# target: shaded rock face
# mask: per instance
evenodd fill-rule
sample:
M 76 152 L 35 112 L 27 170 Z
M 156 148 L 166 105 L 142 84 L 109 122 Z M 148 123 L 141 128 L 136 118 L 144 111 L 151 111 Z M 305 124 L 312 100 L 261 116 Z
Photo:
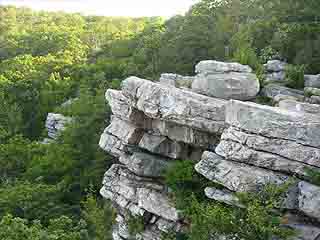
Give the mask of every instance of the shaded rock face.
M 285 71 L 288 64 L 279 60 L 270 60 L 264 65 L 266 72 L 265 84 L 272 83 L 284 84 L 285 82 L 286 75 Z
M 164 84 L 160 84 L 134 77 L 130 77 L 123 82 L 121 91 L 107 90 L 106 98 L 110 105 L 113 113 L 110 125 L 106 127 L 100 139 L 100 147 L 119 159 L 119 164 L 115 164 L 105 173 L 101 195 L 105 198 L 111 200 L 117 211 L 116 225 L 114 226 L 113 239 L 161 239 L 161 234 L 173 231 L 179 232 L 185 225 L 183 218 L 170 199 L 168 190 L 163 180 L 164 171 L 179 159 L 191 159 L 199 161 L 203 152 L 207 150 L 213 150 L 218 142 L 221 134 L 225 128 L 225 106 L 228 101 L 212 98 Z M 128 223 L 131 216 L 144 218 L 145 230 L 135 236 L 130 236 L 128 229 Z
M 209 60 L 211 61 L 203 61 L 199 63 L 196 67 L 197 76 L 193 82 L 192 87 L 193 91 L 209 96 L 214 97 L 225 99 L 229 99 L 248 100 L 256 97 L 260 89 L 260 85 L 256 75 L 252 73 L 252 69 L 248 66 L 245 66 L 238 63 L 226 63 L 215 61 Z
M 298 234 L 291 240 L 317 240 L 320 236 L 320 187 L 311 183 L 310 171 L 320 174 L 320 122 L 318 105 L 298 102 L 304 100 L 303 91 L 294 90 L 273 84 L 267 85 L 264 91 L 267 96 L 279 98 L 279 107 L 264 106 L 250 102 L 245 102 L 234 100 L 229 101 L 212 97 L 207 93 L 198 94 L 190 89 L 190 81 L 185 85 L 180 83 L 184 77 L 173 74 L 162 74 L 161 84 L 134 77 L 127 78 L 123 83 L 121 91 L 109 90 L 105 94 L 113 114 L 110 125 L 105 128 L 100 140 L 100 147 L 119 160 L 118 164 L 114 164 L 105 174 L 100 194 L 105 198 L 111 200 L 117 212 L 116 222 L 113 233 L 113 240 L 133 239 L 160 240 L 163 233 L 183 231 L 188 223 L 171 201 L 170 190 L 164 183 L 163 172 L 178 160 L 194 160 L 197 172 L 220 187 L 208 187 L 203 190 L 208 199 L 241 208 L 245 207 L 238 198 L 236 193 L 256 191 L 268 184 L 281 185 L 290 181 L 292 183 L 286 195 L 283 205 L 287 219 L 285 225 L 296 230 Z M 201 73 L 206 73 L 209 77 L 252 74 L 250 68 L 236 63 L 224 63 L 213 61 L 203 61 L 196 66 L 197 76 L 192 82 L 193 86 Z M 132 216 L 143 218 L 144 231 L 133 236 L 129 232 L 129 223 Z M 284 71 L 285 64 L 273 62 L 266 67 L 268 71 L 279 72 Z M 216 239 L 231 239 L 227 236 L 221 236 Z M 278 97 L 282 94 L 293 99 Z M 213 89 L 220 86 L 212 85 Z M 297 180 L 292 182 L 292 176 Z
M 45 125 L 47 129 L 49 138 L 55 140 L 61 132 L 62 131 L 66 128 L 65 127 L 66 124 L 71 122 L 72 120 L 72 118 L 63 116 L 64 115 L 53 113 L 49 113 L 47 117 Z
M 280 95 L 290 97 L 294 99 L 295 100 L 303 100 L 304 98 L 304 92 L 300 90 L 293 89 L 279 85 L 272 83 L 265 86 L 264 87 L 261 91 L 261 96 L 264 96 L 273 99 L 276 103 L 277 101 L 276 97 L 277 98 Z

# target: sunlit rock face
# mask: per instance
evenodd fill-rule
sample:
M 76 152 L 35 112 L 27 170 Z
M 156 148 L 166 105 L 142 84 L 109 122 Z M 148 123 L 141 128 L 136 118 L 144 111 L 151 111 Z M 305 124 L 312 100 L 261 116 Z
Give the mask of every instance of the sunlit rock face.
M 196 91 L 193 87 L 198 77 L 193 78 L 172 74 L 163 74 L 159 83 L 135 77 L 130 77 L 123 81 L 121 90 L 108 90 L 105 95 L 113 114 L 110 125 L 102 133 L 99 145 L 104 150 L 118 159 L 118 163 L 114 164 L 105 174 L 101 191 L 101 195 L 112 202 L 117 212 L 113 235 L 114 240 L 134 239 L 161 240 L 162 233 L 175 232 L 183 232 L 188 224 L 172 201 L 170 191 L 164 182 L 163 173 L 178 160 L 194 160 L 197 172 L 220 187 L 208 187 L 203 190 L 208 199 L 241 208 L 244 208 L 235 193 L 256 191 L 269 183 L 281 185 L 290 181 L 294 175 L 297 179 L 288 190 L 283 206 L 288 217 L 287 226 L 298 231 L 297 237 L 292 239 L 317 240 L 320 234 L 320 187 L 312 184 L 308 170 L 320 173 L 320 122 L 318 105 L 299 102 L 304 100 L 303 91 L 288 89 L 278 85 L 273 85 L 266 89 L 267 93 L 276 96 L 279 92 L 292 95 L 294 99 L 284 99 L 279 97 L 279 107 L 264 106 L 255 103 L 236 100 L 225 100 L 234 97 L 212 97 L 211 90 L 229 94 L 228 89 L 222 90 L 220 85 L 212 85 L 204 91 Z M 211 76 L 227 78 L 231 75 L 251 76 L 252 72 L 251 68 L 237 63 L 224 63 L 213 61 L 203 61 L 196 66 L 197 74 L 207 73 Z M 143 218 L 144 230 L 133 236 L 129 231 L 129 224 L 131 217 Z M 237 85 L 244 100 L 254 98 L 259 90 L 259 86 L 252 83 L 252 90 L 244 89 L 247 85 Z M 268 71 L 282 72 L 285 64 L 276 62 L 268 64 Z M 225 235 L 220 239 L 229 239 Z
M 260 89 L 260 84 L 258 79 L 256 75 L 252 73 L 252 69 L 248 66 L 242 65 L 238 63 L 227 63 L 210 60 L 200 62 L 196 67 L 196 71 L 197 75 L 194 80 L 192 86 L 193 91 L 209 96 L 214 97 L 225 99 L 249 100 L 255 98 L 258 93 Z

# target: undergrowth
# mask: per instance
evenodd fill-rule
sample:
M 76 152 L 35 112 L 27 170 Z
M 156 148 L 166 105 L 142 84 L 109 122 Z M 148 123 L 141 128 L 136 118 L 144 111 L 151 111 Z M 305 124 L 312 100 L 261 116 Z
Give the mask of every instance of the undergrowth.
M 276 238 L 287 239 L 295 234 L 293 230 L 282 226 L 281 222 L 282 220 L 281 211 L 275 211 L 281 204 L 284 194 L 288 189 L 291 182 L 282 186 L 268 185 L 261 189 L 255 193 L 242 193 L 237 195 L 244 208 L 233 207 L 207 199 L 204 195 L 204 187 L 215 185 L 215 187 L 222 187 L 211 183 L 198 174 L 194 169 L 194 162 L 190 161 L 179 161 L 167 171 L 165 175 L 166 182 L 173 192 L 173 199 L 178 209 L 183 211 L 186 220 L 189 224 L 187 234 L 185 239 L 192 240 L 215 239 L 215 236 L 227 236 L 235 240 L 270 240 Z M 171 238 L 163 238 L 166 239 L 179 239 L 175 236 L 171 234 Z

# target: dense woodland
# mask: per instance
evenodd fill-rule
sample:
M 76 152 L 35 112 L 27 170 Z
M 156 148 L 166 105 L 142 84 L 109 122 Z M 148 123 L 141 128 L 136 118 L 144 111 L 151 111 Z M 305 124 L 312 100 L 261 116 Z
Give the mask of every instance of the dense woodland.
M 252 66 L 259 74 L 263 63 L 270 59 L 278 58 L 300 67 L 307 73 L 320 73 L 320 5 L 318 0 L 203 0 L 191 8 L 184 16 L 175 16 L 166 20 L 159 17 L 149 18 L 124 18 L 89 16 L 74 14 L 38 12 L 23 8 L 0 7 L 0 192 L 0 239 L 9 240 L 28 240 L 47 239 L 76 240 L 80 239 L 103 240 L 111 239 L 111 227 L 114 216 L 113 211 L 107 202 L 101 200 L 98 194 L 104 172 L 114 159 L 99 149 L 98 144 L 100 135 L 109 120 L 110 112 L 104 98 L 104 91 L 109 88 L 119 88 L 121 81 L 129 75 L 134 75 L 155 81 L 162 72 L 172 72 L 187 75 L 193 74 L 193 66 L 200 60 L 211 59 L 240 62 Z M 49 144 L 40 143 L 47 133 L 44 126 L 46 117 L 49 112 L 60 112 L 75 119 L 66 129 L 56 142 Z M 60 107 L 63 102 L 76 97 L 70 106 Z M 191 234 L 188 239 L 198 239 Z

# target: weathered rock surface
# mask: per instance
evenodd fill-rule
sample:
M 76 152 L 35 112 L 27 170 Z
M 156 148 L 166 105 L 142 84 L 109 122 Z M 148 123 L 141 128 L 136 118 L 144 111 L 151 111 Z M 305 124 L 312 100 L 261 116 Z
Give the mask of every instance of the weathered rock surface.
M 163 136 L 151 135 L 147 133 L 145 133 L 139 143 L 139 147 L 153 153 L 158 154 L 175 159 L 183 159 L 187 157 L 188 150 L 188 146 L 186 144 L 173 141 Z
M 169 73 L 163 73 L 165 74 L 161 74 L 161 76 L 159 80 L 160 83 L 163 84 L 179 88 L 191 88 L 195 77 L 189 76 L 182 76 L 177 74 Z
M 216 154 L 211 152 L 205 152 L 202 156 L 201 160 L 195 167 L 196 171 L 210 180 L 214 182 L 223 186 L 232 191 L 239 192 L 243 192 L 254 191 L 261 187 L 265 186 L 267 184 L 283 184 L 288 178 L 287 176 L 282 174 L 255 167 L 249 166 L 244 164 L 228 161 L 224 159 Z
M 311 217 L 316 218 L 319 222 L 320 218 L 320 187 L 311 184 L 306 182 L 300 182 L 299 185 L 299 210 Z
M 239 162 L 255 166 L 285 173 L 298 176 L 302 178 L 308 178 L 309 174 L 308 175 L 307 169 L 315 171 L 320 173 L 320 169 L 315 167 L 310 166 L 306 164 L 295 161 L 292 161 L 283 157 L 277 156 L 277 155 L 261 151 L 257 151 L 239 143 L 231 141 L 221 141 L 216 149 L 216 153 L 228 160 Z
M 252 69 L 248 66 L 237 63 L 231 62 L 232 63 L 221 62 L 213 60 L 205 60 L 207 61 L 202 61 L 196 65 L 195 70 L 196 73 L 225 73 L 234 72 L 251 73 L 252 71 Z
M 274 84 L 269 84 L 265 86 L 264 87 L 261 91 L 261 96 L 270 97 L 268 98 L 276 99 L 274 98 L 278 95 L 284 95 L 293 97 L 297 99 L 298 100 L 303 100 L 304 98 L 304 92 L 299 90 L 288 88 L 280 85 Z
M 115 164 L 106 172 L 100 193 L 105 199 L 110 199 L 116 209 L 117 214 L 116 223 L 113 230 L 113 240 L 141 239 L 146 240 L 161 240 L 162 233 L 179 232 L 188 227 L 189 222 L 172 203 L 170 189 L 164 184 L 163 172 L 178 160 L 195 160 L 195 170 L 217 186 L 203 189 L 206 196 L 214 201 L 241 208 L 245 207 L 238 198 L 237 192 L 249 192 L 259 190 L 269 184 L 281 185 L 292 181 L 292 176 L 296 177 L 286 194 L 284 203 L 278 207 L 290 213 L 285 225 L 300 232 L 292 240 L 317 240 L 320 236 L 320 187 L 307 182 L 311 180 L 310 172 L 320 173 L 320 122 L 318 106 L 299 102 L 304 100 L 304 92 L 270 84 L 263 89 L 264 94 L 279 103 L 279 108 L 264 106 L 252 103 L 233 100 L 229 101 L 197 94 L 189 89 L 192 81 L 194 85 L 196 80 L 173 74 L 162 74 L 161 83 L 156 83 L 131 76 L 123 82 L 121 91 L 107 90 L 106 97 L 113 113 L 110 124 L 101 136 L 100 147 L 119 159 L 120 164 Z M 250 67 L 235 63 L 224 63 L 213 61 L 203 61 L 197 65 L 196 70 L 199 77 L 224 81 L 231 76 L 245 78 L 252 74 Z M 144 231 L 131 237 L 127 225 L 132 215 L 143 217 Z M 266 66 L 268 74 L 284 74 L 285 63 L 273 61 Z M 245 92 L 243 83 L 236 86 L 235 82 L 229 81 L 230 89 L 234 87 L 241 89 L 241 95 Z M 222 90 L 219 84 L 212 84 L 210 91 Z M 231 239 L 234 237 L 220 235 L 216 239 Z M 224 94 L 234 94 L 226 88 Z
M 220 98 L 225 99 L 229 99 L 248 100 L 254 98 L 260 90 L 260 85 L 258 80 L 255 74 L 251 73 L 252 69 L 248 66 L 246 66 L 236 63 L 225 63 L 214 61 L 203 61 L 196 66 L 196 70 L 198 74 L 193 82 L 192 87 L 194 91 L 208 96 Z
M 303 145 L 293 141 L 283 139 L 269 138 L 258 134 L 247 133 L 238 129 L 239 128 L 230 127 L 229 129 L 225 130 L 221 138 L 222 142 L 227 141 L 238 143 L 249 148 L 254 150 L 259 151 L 263 154 L 272 154 L 280 159 L 285 160 L 289 160 L 298 162 L 317 167 L 320 167 L 320 149 L 318 148 Z M 223 144 L 220 143 L 216 150 L 218 152 L 220 148 L 223 148 Z
M 166 169 L 174 162 L 166 158 L 146 153 L 142 152 L 136 152 L 131 155 L 125 154 L 123 154 L 119 159 L 119 161 L 123 164 L 127 166 L 130 171 L 139 176 L 152 177 L 161 177 L 165 169 Z
M 320 88 L 320 74 L 316 75 L 306 75 L 304 76 L 305 82 L 305 87 L 318 88 Z
M 49 138 L 54 139 L 56 139 L 61 132 L 65 129 L 65 125 L 71 122 L 72 120 L 72 118 L 63 116 L 62 114 L 50 113 L 49 113 L 47 117 L 45 125 L 47 129 Z
M 303 102 L 299 102 L 292 100 L 284 100 L 279 102 L 279 107 L 282 109 L 286 109 L 286 110 L 298 112 L 303 113 L 320 114 L 320 105 L 304 103 Z
M 260 105 L 253 103 L 248 103 L 232 100 L 227 106 L 226 123 L 235 127 L 240 128 L 246 131 L 264 136 L 295 141 L 298 143 L 314 147 L 320 147 L 320 121 L 319 117 L 313 114 L 304 114 L 288 111 L 278 108 Z
M 211 187 L 207 187 L 205 190 L 205 194 L 207 197 L 216 201 L 224 203 L 228 205 L 236 206 L 242 208 L 243 208 L 243 206 L 238 198 L 234 193 L 227 190 L 222 190 Z
M 264 83 L 271 83 L 284 84 L 286 79 L 286 75 L 285 70 L 288 64 L 284 62 L 277 60 L 269 60 L 264 66 L 266 71 L 266 75 Z
M 287 63 L 283 62 L 279 60 L 269 60 L 264 66 L 267 72 L 281 72 L 285 71 L 286 67 L 287 67 Z
M 224 128 L 224 116 L 225 106 L 227 102 L 223 100 L 211 98 L 187 91 L 165 86 L 135 77 L 129 77 L 122 84 L 123 94 L 129 98 L 133 107 L 143 112 L 147 116 L 154 119 L 160 119 L 166 121 L 175 123 L 208 132 L 215 133 L 220 133 Z

